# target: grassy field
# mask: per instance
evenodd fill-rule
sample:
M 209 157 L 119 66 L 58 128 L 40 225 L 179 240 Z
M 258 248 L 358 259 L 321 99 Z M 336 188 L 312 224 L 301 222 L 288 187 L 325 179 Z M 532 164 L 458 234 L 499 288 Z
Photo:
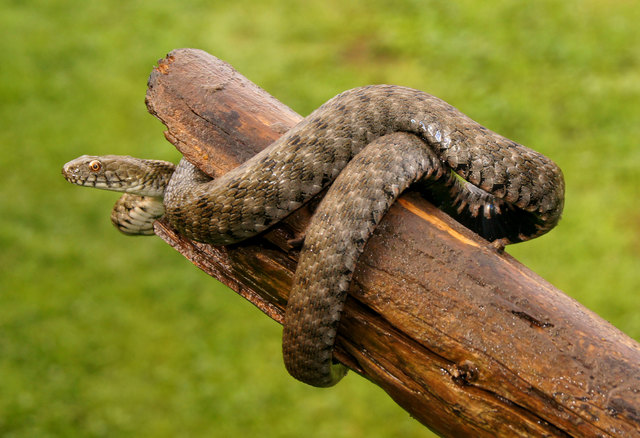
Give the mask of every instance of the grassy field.
M 216 55 L 303 115 L 344 89 L 371 83 L 394 83 L 422 89 L 443 98 L 488 127 L 553 158 L 564 170 L 567 186 L 565 217 L 557 229 L 541 239 L 509 248 L 511 254 L 631 336 L 640 340 L 640 147 L 640 7 L 629 1 L 408 1 L 362 0 L 352 1 L 124 1 L 0 0 L 0 143 L 5 151 L 0 156 L 0 433 L 5 437 L 235 436 L 290 437 L 427 437 L 430 433 L 395 405 L 382 391 L 354 374 L 330 391 L 309 388 L 288 378 L 280 360 L 280 327 L 243 300 L 200 272 L 158 238 L 128 238 L 115 231 L 107 217 L 117 194 L 72 187 L 60 175 L 61 164 L 79 155 L 115 153 L 177 161 L 180 155 L 162 137 L 162 125 L 145 111 L 146 78 L 157 60 L 176 47 L 196 47 Z

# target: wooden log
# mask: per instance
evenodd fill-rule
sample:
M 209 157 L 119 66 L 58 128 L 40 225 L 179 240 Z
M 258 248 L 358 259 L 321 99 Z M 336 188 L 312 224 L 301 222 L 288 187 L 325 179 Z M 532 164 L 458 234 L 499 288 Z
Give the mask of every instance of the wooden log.
M 355 273 L 337 341 L 336 358 L 380 387 L 422 423 L 444 437 L 520 437 L 543 436 L 577 437 L 638 436 L 640 425 L 640 345 L 509 256 L 495 251 L 489 244 L 413 193 L 407 193 L 392 207 L 368 243 Z M 151 73 L 147 97 L 148 110 L 167 126 L 166 138 L 194 163 L 213 177 L 224 173 L 262 149 L 302 118 L 217 58 L 199 50 L 183 49 L 171 52 Z M 238 245 L 217 247 L 186 240 L 162 221 L 156 222 L 156 233 L 196 265 L 239 293 L 281 323 L 298 254 L 286 241 L 305 227 L 311 210 L 306 206 L 269 232 Z

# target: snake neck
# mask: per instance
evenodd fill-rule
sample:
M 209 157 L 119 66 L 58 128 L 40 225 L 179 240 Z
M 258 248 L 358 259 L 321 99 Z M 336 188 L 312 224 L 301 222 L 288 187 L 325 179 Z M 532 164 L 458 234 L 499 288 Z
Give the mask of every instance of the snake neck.
M 168 183 L 164 193 L 164 201 L 167 206 L 178 206 L 183 205 L 191 199 L 195 191 L 201 188 L 203 184 L 210 182 L 213 179 L 184 158 L 182 158 L 172 175 L 171 179 Z

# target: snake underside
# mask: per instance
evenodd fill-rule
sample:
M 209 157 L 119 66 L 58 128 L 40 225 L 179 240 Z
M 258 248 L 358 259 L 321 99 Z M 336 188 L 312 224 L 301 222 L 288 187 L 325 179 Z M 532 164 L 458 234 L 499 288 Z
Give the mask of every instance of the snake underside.
M 163 194 L 150 193 L 139 187 L 122 189 L 122 178 L 115 169 L 120 166 L 148 181 L 152 180 L 146 161 L 127 157 L 110 158 L 83 156 L 67 164 L 63 170 L 66 178 L 77 184 L 128 192 L 129 199 L 119 201 L 124 231 L 134 232 L 139 227 L 144 230 L 145 217 L 152 219 L 162 214 L 181 233 L 194 240 L 223 245 L 237 242 L 260 233 L 302 205 L 335 180 L 317 209 L 307 230 L 286 313 L 283 337 L 283 352 L 287 368 L 294 377 L 315 386 L 332 386 L 347 372 L 342 366 L 333 363 L 332 354 L 336 331 L 355 264 L 369 236 L 390 205 L 405 188 L 417 182 L 434 202 L 461 222 L 488 239 L 506 244 L 527 240 L 548 232 L 560 220 L 564 199 L 564 182 L 560 169 L 548 158 L 485 128 L 442 100 L 421 91 L 398 86 L 378 85 L 349 90 L 328 101 L 266 149 L 234 170 L 214 180 L 183 159 L 174 171 L 170 163 L 154 161 L 153 172 L 164 172 L 162 187 L 167 186 Z M 138 196 L 161 207 L 126 207 Z M 140 161 L 145 170 L 133 170 Z M 110 187 L 109 179 L 120 180 Z

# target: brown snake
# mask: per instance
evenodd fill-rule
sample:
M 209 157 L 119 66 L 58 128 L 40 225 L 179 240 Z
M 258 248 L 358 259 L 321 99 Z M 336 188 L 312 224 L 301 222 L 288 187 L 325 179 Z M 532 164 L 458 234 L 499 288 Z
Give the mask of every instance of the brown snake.
M 564 181 L 560 169 L 548 158 L 485 128 L 442 100 L 420 91 L 398 86 L 378 85 L 353 89 L 336 96 L 312 113 L 266 149 L 235 169 L 214 181 L 183 158 L 175 170 L 171 163 L 114 156 L 83 156 L 66 164 L 63 169 L 64 178 L 76 184 L 127 192 L 115 205 L 112 220 L 123 232 L 152 234 L 152 221 L 163 214 L 161 203 L 164 197 L 164 216 L 173 227 L 189 238 L 217 245 L 234 243 L 260 233 L 295 210 L 335 180 L 317 209 L 307 230 L 286 313 L 283 336 L 283 352 L 286 367 L 295 378 L 315 386 L 332 386 L 345 374 L 346 369 L 331 359 L 338 324 L 355 264 L 374 228 L 400 193 L 412 183 L 418 182 L 435 203 L 482 236 L 501 245 L 527 240 L 542 235 L 554 227 L 560 218 L 564 201 Z M 145 187 L 153 183 L 158 189 L 150 193 Z M 159 182 L 153 176 L 163 174 Z

